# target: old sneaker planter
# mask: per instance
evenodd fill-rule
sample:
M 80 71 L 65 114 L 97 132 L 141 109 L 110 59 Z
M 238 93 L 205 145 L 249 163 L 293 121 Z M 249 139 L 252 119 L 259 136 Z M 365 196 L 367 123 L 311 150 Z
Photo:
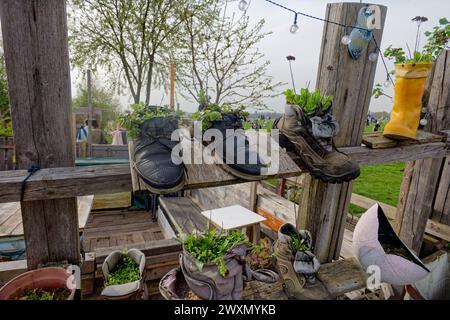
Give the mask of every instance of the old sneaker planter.
M 146 258 L 144 253 L 139 250 L 135 249 L 129 249 L 126 254 L 138 265 L 140 274 L 140 279 L 135 281 L 123 284 L 106 286 L 103 290 L 101 294 L 102 297 L 109 300 L 130 300 L 136 298 L 143 286 L 145 286 L 144 281 L 143 273 L 144 273 Z M 115 266 L 119 263 L 124 255 L 124 253 L 120 251 L 114 251 L 108 255 L 103 264 L 102 267 L 103 274 L 105 279 L 107 279 L 108 275 L 113 271 Z
M 360 218 L 355 228 L 353 236 L 353 250 L 364 270 L 371 266 L 380 268 L 381 281 L 394 285 L 404 285 L 413 283 L 425 277 L 430 272 L 420 260 L 400 239 L 395 233 L 381 207 L 377 203 L 365 213 Z
M 422 98 L 424 91 L 425 82 L 432 68 L 433 64 L 429 63 L 418 63 L 414 64 L 395 64 L 395 90 L 394 103 L 389 122 L 387 123 L 383 133 L 385 137 L 396 140 L 415 139 L 420 120 L 422 105 Z
M 20 298 L 24 294 L 27 289 L 41 289 L 46 290 L 61 289 L 65 289 L 69 292 L 67 300 L 74 300 L 75 288 L 69 288 L 70 284 L 73 283 L 70 278 L 73 275 L 63 268 L 53 267 L 49 267 L 26 272 L 14 278 L 4 285 L 0 290 L 0 300 L 15 300 Z

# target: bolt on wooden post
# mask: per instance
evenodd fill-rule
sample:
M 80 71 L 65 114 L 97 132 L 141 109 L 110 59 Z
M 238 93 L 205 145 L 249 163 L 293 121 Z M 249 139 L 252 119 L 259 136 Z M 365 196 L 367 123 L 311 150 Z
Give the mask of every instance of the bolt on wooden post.
M 71 109 L 71 91 L 66 14 L 66 2 L 58 0 L 31 0 L 27 1 L 3 0 L 0 3 L 0 12 L 10 99 L 18 169 L 26 169 L 31 165 L 37 165 L 43 168 L 74 167 L 74 138 L 70 121 Z M 66 261 L 75 264 L 80 261 L 78 223 L 76 198 L 28 201 L 21 203 L 28 269 L 34 269 L 43 264 Z
M 357 60 L 353 60 L 348 53 L 348 47 L 341 43 L 341 38 L 352 30 L 336 25 L 325 22 L 316 85 L 322 94 L 334 96 L 333 105 L 333 113 L 336 117 L 340 125 L 340 132 L 335 139 L 336 147 L 353 146 L 359 146 L 361 143 L 372 91 L 377 63 L 369 61 L 369 56 L 375 49 L 375 42 L 371 41 L 362 56 Z M 312 232 L 315 248 L 315 253 L 321 262 L 328 262 L 339 257 L 340 250 L 342 243 L 347 212 L 352 192 L 352 183 L 334 184 L 326 184 L 309 176 L 305 179 L 296 227 L 308 229 Z M 325 19 L 351 26 L 355 25 L 358 11 L 368 4 L 353 3 L 333 3 L 327 5 Z M 380 29 L 374 29 L 373 35 L 379 45 L 381 41 L 387 8 L 379 5 L 380 13 L 379 22 Z

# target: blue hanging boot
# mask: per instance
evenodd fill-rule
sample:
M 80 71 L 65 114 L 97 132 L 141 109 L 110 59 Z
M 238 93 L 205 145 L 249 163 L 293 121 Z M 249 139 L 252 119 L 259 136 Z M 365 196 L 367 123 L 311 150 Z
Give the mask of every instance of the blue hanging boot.
M 350 36 L 351 41 L 348 45 L 348 50 L 351 57 L 356 60 L 360 57 L 368 45 L 373 35 L 373 31 L 368 29 L 369 25 L 368 21 L 372 20 L 372 16 L 374 15 L 374 11 L 369 11 L 367 7 L 363 7 L 359 11 L 355 28 L 351 31 Z

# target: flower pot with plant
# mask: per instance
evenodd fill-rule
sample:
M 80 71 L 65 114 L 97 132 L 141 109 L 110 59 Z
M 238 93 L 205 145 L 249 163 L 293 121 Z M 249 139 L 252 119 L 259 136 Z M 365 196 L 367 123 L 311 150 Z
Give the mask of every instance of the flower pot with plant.
M 318 89 L 312 92 L 305 88 L 298 95 L 292 90 L 288 90 L 284 92 L 286 99 L 287 106 L 285 115 L 274 122 L 274 128 L 280 129 L 280 137 L 279 141 L 281 146 L 291 152 L 296 153 L 305 168 L 316 178 L 328 183 L 339 183 L 352 180 L 358 177 L 360 173 L 359 166 L 351 161 L 348 156 L 338 151 L 334 146 L 332 140 L 339 130 L 338 123 L 331 113 L 332 101 L 332 96 L 323 96 Z
M 243 121 L 248 115 L 244 106 L 234 107 L 226 104 L 222 105 L 209 103 L 203 104 L 199 111 L 193 114 L 192 118 L 196 121 L 201 121 L 203 133 L 210 129 L 214 129 L 221 133 L 221 140 L 212 142 L 216 145 L 215 151 L 215 155 L 219 163 L 222 164 L 223 169 L 240 178 L 248 180 L 258 180 L 263 173 L 262 170 L 265 166 L 256 151 L 250 149 L 249 141 L 244 131 L 243 125 Z M 241 156 L 245 161 L 240 162 Z M 231 146 L 234 150 L 228 150 Z M 208 145 L 210 143 L 206 142 L 204 144 Z
M 274 246 L 274 253 L 277 260 L 277 265 L 280 275 L 283 279 L 285 286 L 286 294 L 295 299 L 329 299 L 330 295 L 321 282 L 315 277 L 320 267 L 320 263 L 313 254 L 312 239 L 311 234 L 306 230 L 298 230 L 292 225 L 288 223 L 281 226 L 278 233 L 278 238 Z
M 179 117 L 181 113 L 175 112 L 165 108 L 146 106 L 141 104 L 131 105 L 132 111 L 123 113 L 119 116 L 119 120 L 129 131 L 129 135 L 133 140 L 133 149 L 131 152 L 134 159 L 134 169 L 141 179 L 147 184 L 147 188 L 154 193 L 160 194 L 171 193 L 181 190 L 185 183 L 185 169 L 182 162 L 175 163 L 172 159 L 172 150 L 178 143 L 171 140 L 172 133 L 179 128 Z
M 131 250 L 118 251 L 114 251 L 107 256 L 102 266 L 103 273 L 105 282 L 104 283 L 105 287 L 101 294 L 105 299 L 116 300 L 127 300 L 137 298 L 138 294 L 141 293 L 141 289 L 145 287 L 143 274 L 144 272 L 146 259 L 144 253 L 136 249 L 129 249 Z
M 75 287 L 70 285 L 74 282 L 69 278 L 74 276 L 63 268 L 55 267 L 47 267 L 26 272 L 14 278 L 4 285 L 0 290 L 0 300 L 73 300 L 75 295 Z
M 208 300 L 238 300 L 242 299 L 243 285 L 243 268 L 247 247 L 245 236 L 239 231 L 231 231 L 227 233 L 222 233 L 215 230 L 209 230 L 202 234 L 191 234 L 182 238 L 183 250 L 180 256 L 180 264 L 183 275 L 189 287 L 198 297 Z
M 423 107 L 423 99 L 426 80 L 432 69 L 434 61 L 440 54 L 450 39 L 450 22 L 445 18 L 439 19 L 439 26 L 434 27 L 433 31 L 424 32 L 427 37 L 427 42 L 422 51 L 419 50 L 420 40 L 420 25 L 428 20 L 426 17 L 417 16 L 412 19 L 417 25 L 417 32 L 415 46 L 412 52 L 407 44 L 408 57 L 403 48 L 394 48 L 390 46 L 384 51 L 384 56 L 391 60 L 394 60 L 395 66 L 395 89 L 394 102 L 391 113 L 390 120 L 385 127 L 383 134 L 385 137 L 396 140 L 415 139 L 419 125 Z M 374 90 L 374 94 L 378 96 L 383 93 L 379 88 Z M 387 81 L 391 81 L 389 74 Z

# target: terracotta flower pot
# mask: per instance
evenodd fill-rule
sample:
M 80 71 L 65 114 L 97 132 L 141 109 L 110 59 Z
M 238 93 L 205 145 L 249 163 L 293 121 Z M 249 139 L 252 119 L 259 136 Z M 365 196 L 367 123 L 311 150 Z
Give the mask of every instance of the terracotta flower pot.
M 74 300 L 75 288 L 70 286 L 72 282 L 69 278 L 73 275 L 61 267 L 49 267 L 26 272 L 12 279 L 0 289 L 0 300 L 14 300 L 22 295 L 26 289 L 53 289 L 64 288 L 70 292 L 70 294 L 67 300 Z

